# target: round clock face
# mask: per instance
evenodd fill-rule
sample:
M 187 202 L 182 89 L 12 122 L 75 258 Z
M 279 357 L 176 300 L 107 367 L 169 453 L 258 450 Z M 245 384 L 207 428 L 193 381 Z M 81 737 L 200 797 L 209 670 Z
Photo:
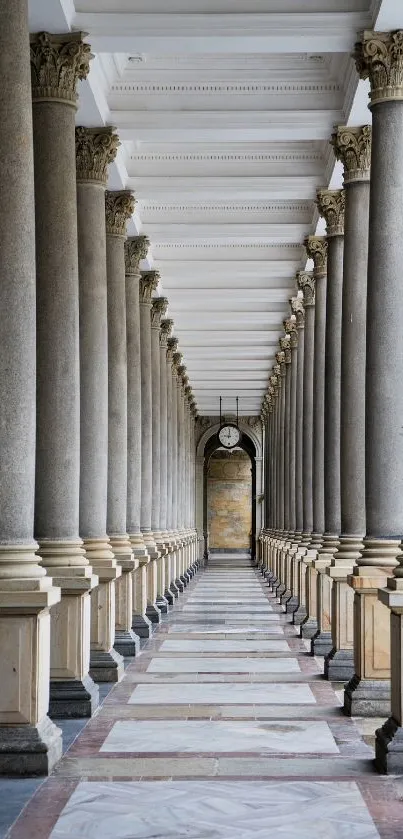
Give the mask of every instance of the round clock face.
M 240 433 L 239 429 L 235 426 L 231 425 L 224 425 L 220 430 L 218 436 L 221 444 L 226 448 L 231 448 L 235 447 L 238 443 L 240 439 Z

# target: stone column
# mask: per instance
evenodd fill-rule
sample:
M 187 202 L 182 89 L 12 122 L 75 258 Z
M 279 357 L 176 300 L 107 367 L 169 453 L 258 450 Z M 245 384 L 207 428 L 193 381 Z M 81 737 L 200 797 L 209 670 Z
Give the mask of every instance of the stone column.
M 284 514 L 284 525 L 283 544 L 281 552 L 282 572 L 282 580 L 284 588 L 281 597 L 281 603 L 286 604 L 291 596 L 290 584 L 289 551 L 291 545 L 289 541 L 289 460 L 290 438 L 290 406 L 291 384 L 291 372 L 290 368 L 291 360 L 290 338 L 288 334 L 280 338 L 280 347 L 284 357 L 284 367 L 285 375 L 283 379 L 284 391 L 283 397 L 284 407 Z
M 131 542 L 133 553 L 139 564 L 134 573 L 133 598 L 133 612 L 132 629 L 143 639 L 151 636 L 151 623 L 146 614 L 147 604 L 147 566 L 150 561 L 140 528 L 141 488 L 141 369 L 140 346 L 140 312 L 139 287 L 141 275 L 139 266 L 141 261 L 146 258 L 150 241 L 144 236 L 127 238 L 125 246 L 126 302 L 127 353 L 127 385 L 128 407 L 127 427 L 128 445 L 127 474 L 127 530 Z
M 172 419 L 171 426 L 172 456 L 171 460 L 172 466 L 171 521 L 171 527 L 173 543 L 174 547 L 172 573 L 173 577 L 173 583 L 171 587 L 173 592 L 181 592 L 185 589 L 179 578 L 179 553 L 181 544 L 178 532 L 177 517 L 178 491 L 177 459 L 178 457 L 178 423 L 177 400 L 177 376 L 176 367 L 182 358 L 181 354 L 177 352 L 178 341 L 175 337 L 171 337 L 168 341 L 168 347 L 167 358 L 171 360 L 171 385 L 170 389 L 171 395 Z
M 113 648 L 115 637 L 115 581 L 121 574 L 106 532 L 108 469 L 108 358 L 105 194 L 108 164 L 114 159 L 118 145 L 118 138 L 111 127 L 95 128 L 77 127 L 76 132 L 77 195 L 79 284 L 80 326 L 80 442 L 81 450 L 80 473 L 80 531 L 89 560 L 99 580 L 99 584 L 92 594 L 90 674 L 95 681 L 118 681 L 123 674 L 123 659 Z
M 354 674 L 353 590 L 348 584 L 348 577 L 361 554 L 365 529 L 365 375 L 369 193 L 371 141 L 371 127 L 363 126 L 358 128 L 338 127 L 332 138 L 332 144 L 337 158 L 344 164 L 345 209 L 342 304 L 340 409 L 340 503 L 341 525 L 339 545 L 327 571 L 333 582 L 332 593 L 332 650 L 325 662 L 325 676 L 338 681 L 350 679 Z
M 140 283 L 140 346 L 141 368 L 141 443 L 142 447 L 141 464 L 141 530 L 150 560 L 147 570 L 147 608 L 146 613 L 152 623 L 159 623 L 162 614 L 156 605 L 157 591 L 157 561 L 160 556 L 151 527 L 153 475 L 152 442 L 152 366 L 151 343 L 151 318 L 152 296 L 158 285 L 160 275 L 155 270 L 142 273 Z
M 328 261 L 326 311 L 324 418 L 324 483 L 325 531 L 315 566 L 318 572 L 318 632 L 312 642 L 312 653 L 318 655 L 327 655 L 332 651 L 331 616 L 332 586 L 332 578 L 327 574 L 327 570 L 338 547 L 338 539 L 341 527 L 340 512 L 340 397 L 342 304 L 345 194 L 343 190 L 332 191 L 320 189 L 317 196 L 317 203 L 320 214 L 325 218 L 328 244 Z
M 176 577 L 176 547 L 177 537 L 174 530 L 173 515 L 173 485 L 174 481 L 173 466 L 173 459 L 174 437 L 173 426 L 174 422 L 173 413 L 173 368 L 172 370 L 174 348 L 177 344 L 175 339 L 168 334 L 172 331 L 173 322 L 169 322 L 166 354 L 167 398 L 167 529 L 169 541 L 169 580 L 166 584 L 167 588 L 167 592 L 171 592 L 174 598 L 178 597 L 179 593 L 179 589 L 176 585 L 175 581 Z M 168 600 L 168 593 L 165 595 Z
M 167 551 L 161 526 L 161 378 L 160 355 L 160 331 L 161 317 L 165 315 L 168 303 L 167 298 L 159 297 L 152 300 L 151 317 L 151 352 L 152 374 L 152 494 L 151 517 L 151 527 L 160 557 L 156 560 L 157 574 L 157 591 L 156 604 L 162 613 L 168 613 L 168 602 L 164 596 L 165 586 L 165 558 Z
M 303 444 L 304 422 L 303 418 L 304 400 L 304 336 L 305 316 L 303 299 L 297 296 L 291 299 L 291 310 L 296 319 L 298 337 L 297 360 L 296 407 L 296 442 L 295 446 L 296 452 L 295 479 L 295 504 L 296 526 L 295 538 L 298 549 L 294 559 L 296 567 L 295 571 L 297 607 L 293 613 L 293 624 L 300 625 L 307 616 L 306 607 L 305 566 L 303 559 L 306 553 L 306 547 L 302 547 L 304 521 L 303 516 Z
M 134 557 L 127 529 L 127 358 L 125 263 L 124 243 L 126 238 L 126 223 L 133 213 L 135 204 L 133 194 L 127 191 L 108 191 L 105 196 L 108 328 L 108 481 L 107 504 L 107 530 L 113 552 L 122 570 L 121 577 L 115 582 L 115 649 L 124 656 L 136 655 L 140 649 L 140 638 L 132 631 L 133 601 L 133 572 L 138 566 L 138 559 Z
M 76 88 L 78 79 L 87 77 L 91 55 L 90 47 L 82 42 L 82 33 L 67 35 L 41 34 L 31 36 L 31 67 L 33 111 L 36 236 L 37 315 L 37 410 L 35 532 L 42 564 L 62 592 L 61 602 L 52 610 L 51 621 L 50 714 L 54 717 L 89 717 L 98 705 L 98 688 L 89 675 L 90 640 L 88 630 L 90 619 L 90 591 L 98 582 L 86 557 L 79 531 L 80 429 L 79 330 L 79 311 L 75 139 Z
M 366 533 L 363 552 L 349 580 L 355 591 L 355 645 L 360 647 L 360 653 L 355 656 L 356 671 L 345 693 L 348 710 L 356 714 L 357 696 L 360 706 L 368 703 L 372 714 L 392 715 L 377 737 L 377 765 L 394 772 L 403 770 L 401 725 L 402 719 L 402 647 L 403 573 L 401 547 L 403 532 L 402 505 L 403 498 L 402 373 L 403 348 L 401 275 L 403 254 L 403 220 L 401 212 L 403 193 L 403 173 L 401 163 L 403 144 L 403 30 L 391 33 L 365 32 L 356 48 L 357 67 L 361 77 L 369 77 L 371 89 L 372 135 L 367 304 L 365 463 Z M 392 691 L 390 696 L 390 666 L 392 671 Z
M 186 372 L 186 368 L 183 364 L 179 364 L 177 368 L 177 399 L 178 421 L 178 454 L 177 465 L 178 469 L 177 476 L 178 488 L 177 492 L 178 496 L 177 513 L 178 530 L 181 542 L 180 557 L 180 569 L 179 578 L 186 587 L 189 580 L 186 574 L 185 564 L 187 539 L 185 529 L 185 520 L 184 516 L 185 508 L 185 489 L 184 485 L 185 473 L 185 422 L 184 389 L 187 381 Z
M 171 571 L 171 565 L 172 543 L 169 531 L 171 510 L 172 482 L 172 443 L 171 436 L 172 408 L 170 401 L 171 370 L 167 360 L 167 344 L 173 325 L 173 321 L 169 319 L 162 319 L 160 326 L 159 340 L 160 346 L 160 405 L 161 409 L 160 432 L 160 522 L 162 538 L 166 552 L 165 561 L 164 596 L 168 603 L 173 606 L 174 595 L 170 588 L 172 578 Z
M 289 597 L 286 604 L 286 612 L 291 613 L 295 612 L 298 606 L 297 585 L 297 562 L 296 557 L 298 545 L 295 534 L 296 530 L 296 441 L 297 425 L 296 418 L 297 396 L 298 329 L 295 314 L 284 322 L 284 329 L 289 338 L 289 383 L 289 430 L 287 435 L 289 439 L 288 448 L 288 506 L 289 548 L 288 552 L 289 574 Z
M 305 311 L 303 388 L 304 388 L 303 403 L 303 530 L 301 544 L 307 551 L 302 560 L 302 564 L 305 568 L 305 604 L 307 615 L 301 625 L 301 637 L 312 638 L 317 630 L 316 603 L 316 571 L 311 565 L 316 556 L 316 550 L 310 548 L 313 529 L 313 445 L 314 393 L 314 355 L 315 333 L 315 278 L 313 273 L 300 271 L 297 277 L 298 286 L 303 292 L 303 299 Z
M 48 719 L 50 659 L 50 608 L 60 601 L 60 591 L 38 563 L 37 546 L 33 536 L 35 477 L 36 348 L 35 299 L 35 217 L 31 93 L 27 2 L 22 0 L 0 6 L 0 111 L 0 150 L 2 166 L 0 185 L 0 324 L 2 347 L 0 358 L 0 424 L 1 430 L 0 463 L 0 508 L 2 512 L 0 528 L 0 657 L 2 680 L 0 699 L 0 774 L 47 774 L 61 757 L 62 746 L 61 731 Z

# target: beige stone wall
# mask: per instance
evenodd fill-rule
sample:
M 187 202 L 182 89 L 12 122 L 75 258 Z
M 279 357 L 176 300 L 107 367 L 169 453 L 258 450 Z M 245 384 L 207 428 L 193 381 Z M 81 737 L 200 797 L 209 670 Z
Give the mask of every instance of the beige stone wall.
M 222 451 L 217 451 L 212 457 L 209 464 L 207 484 L 208 524 L 210 549 L 249 549 L 252 520 L 251 502 L 252 498 L 252 483 L 251 462 L 249 456 L 244 452 L 235 450 L 232 454 Z

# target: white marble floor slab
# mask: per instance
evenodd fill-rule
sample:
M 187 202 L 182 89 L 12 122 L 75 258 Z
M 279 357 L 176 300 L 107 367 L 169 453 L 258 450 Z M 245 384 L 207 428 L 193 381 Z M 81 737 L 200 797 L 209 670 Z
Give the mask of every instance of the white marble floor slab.
M 249 752 L 267 755 L 275 753 L 290 754 L 340 754 L 327 722 L 304 722 L 294 721 L 287 723 L 280 721 L 221 721 L 191 720 L 185 721 L 155 720 L 151 721 L 122 721 L 115 723 L 100 750 L 102 752 L 115 752 L 130 753 L 149 752 L 212 753 Z
M 379 839 L 379 834 L 355 782 L 320 782 L 316 781 L 270 782 L 197 781 L 115 782 L 81 782 L 74 791 L 52 831 L 50 839 L 154 839 Z
M 189 623 L 182 623 L 172 624 L 169 628 L 169 632 L 177 633 L 181 632 L 186 633 L 209 634 L 217 633 L 234 634 L 240 634 L 263 633 L 275 635 L 284 635 L 283 627 L 275 623 L 271 623 L 269 627 L 265 621 L 261 626 L 256 626 L 245 622 L 235 626 L 230 623 L 219 623 L 209 624 L 204 622 L 199 624 Z
M 238 598 L 230 597 L 212 597 L 208 598 L 196 595 L 187 600 L 187 605 L 193 604 L 213 606 L 214 605 L 218 606 L 222 605 L 235 606 L 239 606 L 244 604 L 248 604 L 252 606 L 259 606 L 268 602 L 263 596 L 259 597 L 243 597 L 239 596 Z
M 129 698 L 129 704 L 148 704 L 152 705 L 169 704 L 179 705 L 188 704 L 266 704 L 286 705 L 291 704 L 315 704 L 316 701 L 309 686 L 305 684 L 281 683 L 246 683 L 242 682 L 224 683 L 177 683 L 139 684 Z
M 240 653 L 273 652 L 290 652 L 289 644 L 284 640 L 250 639 L 252 640 L 241 639 L 232 641 L 227 639 L 223 640 L 208 639 L 196 640 L 189 639 L 185 640 L 177 639 L 167 639 L 161 645 L 160 652 L 165 653 L 222 653 L 229 652 Z
M 188 658 L 161 657 L 152 659 L 147 669 L 147 673 L 247 673 L 251 674 L 266 673 L 301 673 L 297 658 L 267 658 L 249 657 L 237 658 L 233 657 L 219 658 L 210 658 L 206 657 Z
M 197 612 L 221 614 L 229 613 L 230 614 L 249 614 L 253 615 L 256 613 L 272 613 L 272 606 L 263 600 L 260 606 L 234 605 L 230 605 L 226 606 L 224 605 L 214 608 L 213 606 L 207 607 L 202 604 L 198 605 L 196 604 L 184 605 L 182 611 L 185 612 Z

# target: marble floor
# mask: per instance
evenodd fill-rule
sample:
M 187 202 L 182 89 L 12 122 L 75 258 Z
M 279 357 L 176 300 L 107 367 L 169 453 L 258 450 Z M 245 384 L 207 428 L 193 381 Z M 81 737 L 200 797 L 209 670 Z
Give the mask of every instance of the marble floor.
M 312 658 L 268 586 L 247 559 L 220 556 L 196 576 L 150 639 L 143 643 L 141 655 L 128 663 L 123 680 L 110 691 L 96 715 L 83 727 L 48 780 L 32 783 L 28 803 L 8 831 L 0 832 L 0 839 L 177 839 L 403 839 L 403 804 L 399 779 L 380 777 L 373 772 L 371 748 L 364 742 L 354 721 L 345 717 L 334 689 L 323 677 L 319 659 Z M 8 793 L 10 781 L 0 781 L 0 803 Z

